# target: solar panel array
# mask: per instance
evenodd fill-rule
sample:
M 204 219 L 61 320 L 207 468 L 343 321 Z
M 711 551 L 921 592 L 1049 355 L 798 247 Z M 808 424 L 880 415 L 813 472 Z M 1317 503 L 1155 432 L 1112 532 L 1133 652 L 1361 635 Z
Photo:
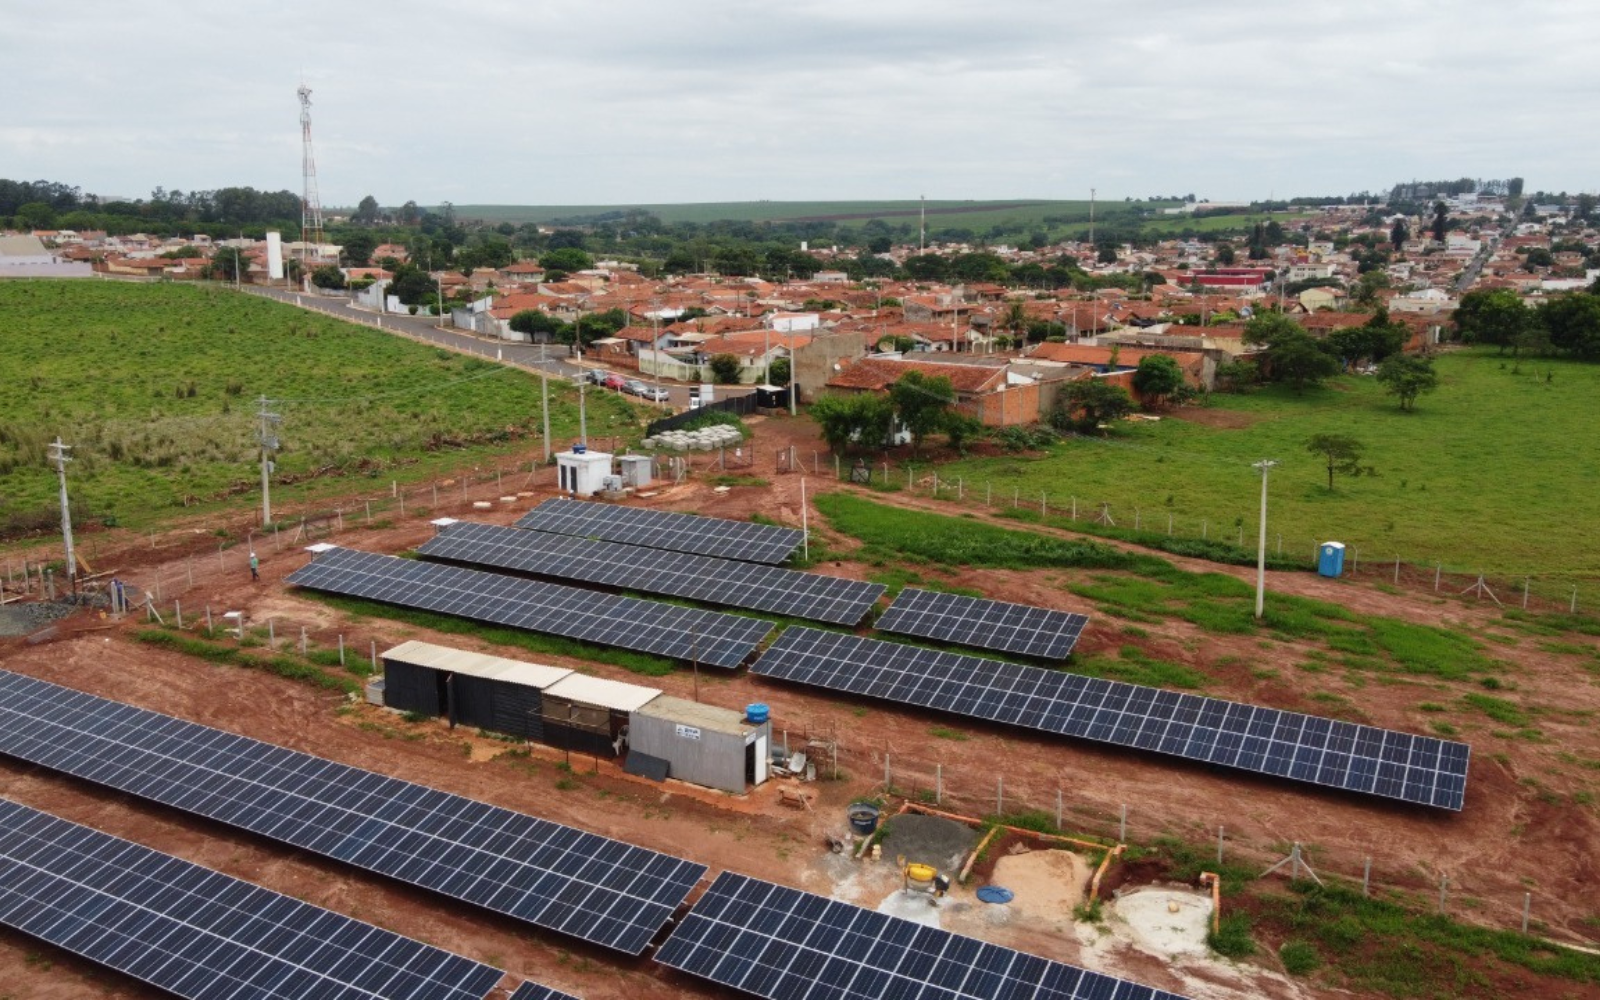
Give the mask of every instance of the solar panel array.
M 736 874 L 723 873 L 658 951 L 657 960 L 667 966 L 771 1000 L 807 997 L 824 1000 L 997 1000 L 1183 1000 L 1175 994 L 1037 957 L 908 920 Z
M 812 629 L 790 627 L 751 668 L 752 673 L 1054 733 L 1157 752 L 1228 767 L 1457 811 L 1463 808 L 1470 747 L 1461 743 L 1262 707 Z
M 697 659 L 702 665 L 737 668 L 773 628 L 773 622 L 600 593 L 579 588 L 341 548 L 326 551 L 287 578 L 288 583 L 312 589 L 353 596 L 685 660 Z
M 859 623 L 887 588 L 881 585 L 757 564 L 564 535 L 467 522 L 448 525 L 418 550 L 422 556 L 557 577 L 852 626 Z
M 636 508 L 558 498 L 543 502 L 515 523 L 518 528 L 585 537 L 662 549 L 776 565 L 786 560 L 804 542 L 803 530 L 644 508 Z
M 500 970 L 107 834 L 0 799 L 0 923 L 182 997 L 203 1000 L 231 998 L 449 1000 L 482 1000 L 504 975 Z
M 1083 615 L 960 595 L 905 588 L 875 625 L 878 629 L 964 645 L 1004 651 L 1043 658 L 1058 659 L 1069 655 L 1090 619 Z
M 632 954 L 640 953 L 704 874 L 704 866 L 494 806 L 0 670 L 0 752 L 267 837 L 553 930 Z
M 568 995 L 538 984 L 530 982 L 525 982 L 512 993 L 510 1000 L 577 1000 Z

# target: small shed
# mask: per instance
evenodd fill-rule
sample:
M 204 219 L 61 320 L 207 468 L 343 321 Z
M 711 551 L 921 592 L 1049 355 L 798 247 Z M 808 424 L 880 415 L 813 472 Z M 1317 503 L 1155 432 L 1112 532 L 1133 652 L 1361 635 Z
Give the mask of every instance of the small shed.
M 542 691 L 543 742 L 556 747 L 608 758 L 618 756 L 629 732 L 630 715 L 661 695 L 657 689 L 575 673 L 571 673 Z
M 545 741 L 543 722 L 543 691 L 573 672 L 567 669 L 507 659 L 413 640 L 384 652 L 384 699 L 387 707 L 447 718 L 452 725 L 463 724 L 532 741 Z
M 663 695 L 633 711 L 629 729 L 629 749 L 668 761 L 668 777 L 737 794 L 767 780 L 771 722 L 752 723 L 736 711 Z

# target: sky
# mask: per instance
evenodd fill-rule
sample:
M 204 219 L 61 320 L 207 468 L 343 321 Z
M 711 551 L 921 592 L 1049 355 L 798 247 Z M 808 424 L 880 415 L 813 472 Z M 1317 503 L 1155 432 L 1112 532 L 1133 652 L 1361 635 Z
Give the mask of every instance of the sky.
M 0 102 L 0 178 L 61 181 L 98 194 L 145 197 L 156 187 L 186 191 L 232 186 L 302 191 L 299 85 L 309 86 L 321 204 L 350 207 L 369 193 L 381 203 L 570 205 L 872 199 L 1081 199 L 1192 195 L 1218 201 L 1347 194 L 1413 179 L 1525 177 L 1528 191 L 1600 189 L 1600 5 L 1590 0 L 1326 0 L 1322 3 L 1172 0 L 1077 3 L 1047 0 L 609 0 L 339 3 L 214 4 L 0 1 L 0 60 L 7 86 Z

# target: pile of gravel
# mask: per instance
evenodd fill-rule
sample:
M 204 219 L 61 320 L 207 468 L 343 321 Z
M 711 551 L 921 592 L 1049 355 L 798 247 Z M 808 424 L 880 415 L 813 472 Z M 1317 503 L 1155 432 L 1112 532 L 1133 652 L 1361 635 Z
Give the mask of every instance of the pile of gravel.
M 95 593 L 66 594 L 55 601 L 43 601 L 16 603 L 0 607 L 0 636 L 28 635 L 57 621 L 69 617 L 84 607 L 108 607 L 109 603 L 106 595 Z
M 893 858 L 904 857 L 907 863 L 929 864 L 945 872 L 957 870 L 979 839 L 979 832 L 965 825 L 951 820 L 908 812 L 894 817 L 889 822 L 888 833 L 882 844 L 883 856 Z

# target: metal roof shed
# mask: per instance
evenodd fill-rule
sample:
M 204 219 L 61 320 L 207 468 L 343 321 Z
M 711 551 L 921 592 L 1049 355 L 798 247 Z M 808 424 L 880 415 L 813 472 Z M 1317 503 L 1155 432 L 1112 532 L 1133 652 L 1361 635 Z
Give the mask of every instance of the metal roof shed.
M 557 747 L 607 757 L 619 755 L 630 714 L 661 695 L 658 689 L 572 673 L 543 690 L 542 707 L 544 742 Z
M 542 691 L 573 672 L 568 669 L 524 662 L 411 640 L 383 653 L 386 705 L 396 709 L 446 717 L 454 725 L 459 723 L 535 741 L 543 741 Z
M 770 722 L 753 724 L 737 711 L 663 695 L 632 711 L 629 730 L 629 750 L 669 761 L 668 777 L 737 794 L 745 793 L 749 785 L 766 781 L 770 738 Z

